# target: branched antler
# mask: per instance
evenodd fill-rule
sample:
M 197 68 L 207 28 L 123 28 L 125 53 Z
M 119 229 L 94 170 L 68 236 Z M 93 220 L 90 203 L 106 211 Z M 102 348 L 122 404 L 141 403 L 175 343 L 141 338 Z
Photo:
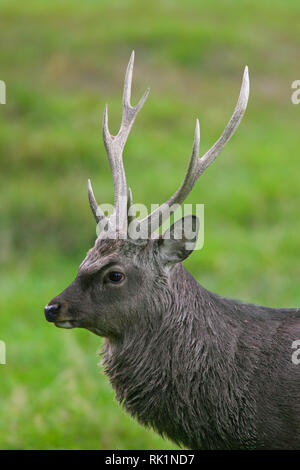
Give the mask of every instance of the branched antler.
M 129 187 L 128 196 L 125 172 L 123 164 L 123 150 L 132 126 L 137 115 L 148 96 L 150 89 L 148 88 L 136 106 L 130 105 L 134 54 L 133 50 L 128 64 L 125 77 L 123 97 L 123 111 L 121 125 L 118 133 L 115 137 L 110 134 L 108 126 L 108 117 L 107 104 L 105 107 L 103 119 L 103 138 L 113 177 L 115 197 L 114 204 L 114 214 L 108 220 L 96 202 L 90 181 L 88 183 L 88 193 L 91 208 L 97 222 L 108 224 L 114 230 L 127 236 L 128 226 L 135 218 L 133 214 L 127 215 L 132 203 L 132 194 Z M 201 158 L 199 157 L 200 135 L 200 128 L 198 118 L 196 124 L 192 154 L 186 174 L 182 184 L 169 200 L 156 209 L 148 216 L 140 221 L 135 220 L 136 227 L 140 237 L 145 238 L 151 235 L 170 215 L 173 206 L 183 203 L 194 186 L 199 177 L 216 158 L 235 132 L 245 112 L 249 96 L 249 81 L 248 68 L 245 67 L 240 93 L 236 107 L 231 118 L 219 139 Z
M 115 198 L 114 201 L 115 211 L 109 222 L 117 232 L 127 233 L 127 187 L 124 167 L 123 162 L 123 150 L 132 126 L 138 113 L 142 107 L 148 96 L 150 89 L 148 88 L 136 106 L 132 106 L 130 102 L 131 96 L 132 76 L 134 61 L 134 52 L 133 50 L 127 67 L 124 84 L 123 101 L 123 109 L 121 125 L 118 134 L 114 136 L 110 134 L 108 126 L 108 112 L 106 104 L 103 117 L 103 128 L 102 126 L 104 144 L 106 149 L 113 177 Z M 104 214 L 97 212 L 98 206 L 92 190 L 91 184 L 89 182 L 89 195 L 90 205 L 97 222 L 103 219 Z

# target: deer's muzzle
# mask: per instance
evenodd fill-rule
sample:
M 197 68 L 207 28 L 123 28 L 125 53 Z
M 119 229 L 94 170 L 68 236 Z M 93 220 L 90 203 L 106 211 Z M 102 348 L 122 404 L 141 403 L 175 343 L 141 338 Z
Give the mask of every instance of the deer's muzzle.
M 63 328 L 74 328 L 75 326 L 74 321 L 71 319 L 65 317 L 65 314 L 67 310 L 67 306 L 66 303 L 56 302 L 51 301 L 50 303 L 45 306 L 44 310 L 45 316 L 47 321 L 55 324 L 55 326 Z

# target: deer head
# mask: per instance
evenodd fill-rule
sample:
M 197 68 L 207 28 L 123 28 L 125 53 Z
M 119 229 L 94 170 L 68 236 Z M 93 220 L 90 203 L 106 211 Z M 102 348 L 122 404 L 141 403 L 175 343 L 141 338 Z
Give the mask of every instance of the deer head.
M 114 212 L 108 219 L 96 201 L 90 181 L 88 181 L 88 194 L 91 209 L 100 230 L 94 246 L 80 265 L 76 278 L 63 292 L 51 300 L 45 308 L 46 319 L 59 327 L 67 328 L 82 327 L 107 338 L 119 338 L 144 315 L 150 327 L 161 313 L 161 306 L 172 302 L 172 290 L 170 286 L 170 278 L 180 276 L 180 263 L 191 253 L 196 242 L 199 225 L 197 218 L 193 216 L 186 217 L 172 225 L 162 237 L 153 234 L 169 216 L 173 207 L 184 202 L 199 177 L 216 158 L 234 133 L 238 126 L 246 109 L 249 93 L 249 82 L 247 66 L 245 69 L 239 98 L 232 116 L 220 138 L 201 158 L 199 157 L 200 129 L 198 119 L 196 125 L 192 153 L 185 177 L 181 185 L 169 199 L 143 220 L 137 220 L 132 214 L 133 203 L 131 190 L 127 187 L 122 155 L 125 144 L 136 116 L 146 100 L 149 93 L 149 88 L 135 107 L 131 105 L 131 90 L 134 55 L 133 51 L 127 68 L 124 85 L 122 122 L 118 133 L 115 137 L 109 133 L 107 105 L 105 107 L 103 121 L 103 138 L 112 173 L 114 186 Z M 139 237 L 130 237 L 130 230 L 133 226 Z

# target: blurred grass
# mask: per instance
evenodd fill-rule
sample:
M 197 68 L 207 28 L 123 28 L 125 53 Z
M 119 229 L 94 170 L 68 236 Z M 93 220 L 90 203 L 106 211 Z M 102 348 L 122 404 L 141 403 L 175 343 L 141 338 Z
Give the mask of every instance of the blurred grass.
M 107 379 L 97 366 L 97 351 L 101 340 L 87 332 L 57 330 L 43 320 L 43 306 L 73 279 L 79 263 L 95 239 L 95 226 L 88 207 L 86 188 L 87 177 L 92 177 L 99 201 L 112 202 L 112 182 L 100 134 L 100 121 L 104 103 L 109 102 L 111 130 L 116 130 L 120 120 L 121 90 L 125 67 L 132 49 L 136 50 L 134 97 L 138 97 L 150 84 L 151 94 L 135 125 L 124 153 L 128 180 L 133 189 L 135 201 L 149 204 L 164 201 L 181 181 L 190 155 L 195 118 L 200 117 L 202 153 L 218 138 L 230 115 L 238 95 L 244 65 L 248 63 L 251 76 L 251 96 L 248 110 L 238 131 L 218 160 L 201 179 L 187 201 L 205 203 L 205 248 L 189 258 L 185 264 L 205 287 L 224 295 L 273 306 L 298 306 L 300 302 L 299 282 L 300 224 L 299 201 L 299 106 L 291 105 L 291 82 L 299 77 L 299 1 L 267 1 L 152 1 L 32 1 L 2 0 L 0 6 L 0 78 L 7 84 L 7 104 L 0 108 L 0 214 L 1 233 L 0 256 L 0 339 L 7 343 L 7 365 L 0 367 L 0 449 L 59 449 L 150 449 L 175 448 L 171 443 L 142 428 L 128 417 L 115 402 Z

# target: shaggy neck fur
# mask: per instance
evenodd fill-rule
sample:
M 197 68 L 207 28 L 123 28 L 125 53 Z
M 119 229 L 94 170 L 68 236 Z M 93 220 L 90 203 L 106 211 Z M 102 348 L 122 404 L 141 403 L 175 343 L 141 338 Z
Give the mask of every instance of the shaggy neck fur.
M 257 378 L 262 371 L 261 356 L 262 349 L 267 353 L 272 346 L 271 340 L 279 327 L 282 311 L 253 305 L 242 304 L 236 301 L 219 297 L 201 287 L 182 265 L 178 264 L 170 275 L 168 288 L 163 300 L 154 298 L 151 308 L 146 306 L 135 325 L 130 328 L 119 343 L 107 341 L 104 350 L 104 365 L 117 397 L 127 410 L 144 425 L 151 427 L 179 444 L 192 449 L 214 449 L 263 448 L 265 444 L 260 445 L 258 437 L 261 425 L 257 416 L 266 405 L 256 398 L 265 391 Z M 275 312 L 273 322 L 267 322 L 271 311 Z

